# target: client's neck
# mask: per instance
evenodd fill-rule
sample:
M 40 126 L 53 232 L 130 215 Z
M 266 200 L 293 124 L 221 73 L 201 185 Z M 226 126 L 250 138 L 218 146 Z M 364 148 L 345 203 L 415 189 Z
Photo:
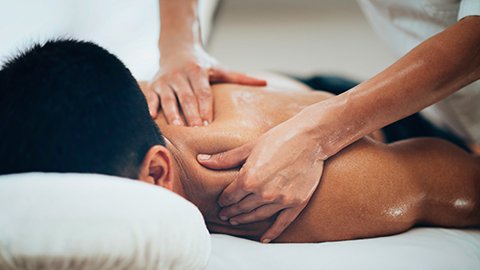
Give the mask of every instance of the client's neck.
M 173 169 L 176 176 L 174 180 L 174 192 L 180 195 L 193 203 L 200 209 L 203 214 L 211 210 L 211 196 L 207 195 L 211 193 L 206 191 L 204 186 L 203 186 L 197 181 L 194 172 L 193 176 L 189 164 L 192 161 L 186 160 L 182 150 L 177 148 L 172 142 L 167 139 L 166 144 L 167 149 L 171 152 L 173 159 Z
M 177 193 L 193 203 L 199 208 L 207 221 L 219 221 L 218 216 L 220 209 L 217 203 L 217 199 L 221 191 L 230 183 L 229 179 L 233 179 L 233 177 L 225 177 L 227 172 L 214 171 L 205 169 L 198 164 L 194 157 L 190 157 L 188 149 L 184 149 L 183 144 L 173 142 L 167 139 L 166 140 L 167 144 L 166 145 L 173 157 L 173 167 L 176 176 L 174 186 L 175 187 L 173 191 Z
M 219 220 L 219 212 L 221 209 L 217 202 L 219 195 L 238 175 L 238 170 L 227 170 L 223 171 L 217 170 L 209 170 L 199 164 L 196 159 L 196 155 L 198 151 L 194 150 L 192 144 L 186 142 L 181 135 L 176 136 L 171 136 L 171 140 L 166 139 L 166 145 L 173 157 L 173 167 L 176 177 L 174 186 L 178 188 L 173 190 L 197 206 L 201 212 L 206 222 L 209 229 L 214 232 L 220 232 L 249 237 L 258 238 L 265 229 L 271 226 L 271 221 L 242 225 L 232 226 L 226 221 Z
M 166 147 L 170 152 L 172 156 L 172 168 L 174 176 L 173 183 L 173 190 L 174 192 L 191 201 L 190 197 L 190 192 L 188 192 L 188 184 L 186 189 L 183 183 L 185 182 L 181 179 L 185 179 L 185 172 L 183 162 L 179 153 L 178 149 L 166 138 Z

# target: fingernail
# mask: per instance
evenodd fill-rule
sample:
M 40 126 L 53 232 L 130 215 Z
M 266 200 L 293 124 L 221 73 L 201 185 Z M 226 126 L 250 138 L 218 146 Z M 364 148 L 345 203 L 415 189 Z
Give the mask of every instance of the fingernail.
M 270 243 L 271 241 L 271 239 L 265 238 L 267 239 L 264 239 L 260 242 L 267 244 L 265 243 Z
M 226 221 L 229 219 L 225 216 L 220 216 L 220 218 L 222 221 Z
M 230 220 L 230 224 L 235 226 L 239 224 L 238 222 L 234 220 Z
M 180 120 L 176 119 L 174 120 L 173 120 L 172 124 L 178 126 L 182 125 L 181 124 Z
M 197 156 L 199 160 L 209 160 L 211 156 L 212 155 L 204 154 L 200 154 Z
M 209 124 L 210 123 L 206 120 L 203 121 L 204 126 L 208 126 Z

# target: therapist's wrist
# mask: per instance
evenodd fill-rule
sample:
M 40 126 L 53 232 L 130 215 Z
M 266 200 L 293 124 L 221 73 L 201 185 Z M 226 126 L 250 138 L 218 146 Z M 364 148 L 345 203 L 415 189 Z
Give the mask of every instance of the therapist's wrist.
M 179 45 L 174 47 L 170 47 L 162 49 L 160 49 L 160 66 L 167 65 L 176 65 L 185 62 L 199 63 L 200 59 L 204 59 L 206 54 L 207 54 L 203 48 L 200 44 L 185 44 L 183 45 Z
M 159 44 L 158 48 L 159 48 L 161 54 L 167 55 L 179 53 L 187 53 L 192 52 L 192 54 L 194 50 L 198 50 L 199 48 L 203 49 L 203 44 L 199 41 L 188 39 L 173 38 L 169 40 L 168 38 L 164 38 L 168 40 L 164 41 L 160 41 Z
M 203 47 L 202 43 L 201 36 L 200 28 L 198 20 L 196 20 L 190 24 L 184 25 L 174 25 L 170 26 L 166 25 L 161 28 L 158 42 L 158 46 L 161 51 L 170 51 L 180 49 L 184 49 L 198 47 L 198 46 Z
M 319 108 L 307 107 L 298 114 L 290 120 L 295 123 L 295 127 L 301 136 L 315 142 L 315 146 L 313 149 L 316 153 L 317 158 L 323 160 L 327 159 L 334 154 L 335 150 L 331 141 L 328 137 L 330 137 L 329 125 L 326 123 L 330 122 L 329 117 L 325 117 L 325 114 L 320 114 L 322 119 L 319 119 Z
M 334 155 L 352 142 L 352 132 L 354 128 L 351 125 L 350 115 L 346 112 L 346 104 L 344 100 L 340 99 L 336 96 L 328 99 L 319 103 L 314 104 L 303 109 L 296 117 L 298 117 L 299 128 L 306 134 L 317 142 L 318 146 L 317 151 L 319 158 L 325 160 Z

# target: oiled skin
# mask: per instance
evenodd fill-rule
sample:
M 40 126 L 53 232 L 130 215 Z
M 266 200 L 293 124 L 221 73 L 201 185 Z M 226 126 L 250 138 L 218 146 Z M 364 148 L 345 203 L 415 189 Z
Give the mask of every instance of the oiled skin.
M 371 237 L 401 233 L 416 224 L 450 227 L 480 226 L 480 208 L 478 203 L 480 192 L 480 160 L 446 142 L 435 139 L 417 139 L 386 145 L 368 138 L 364 138 L 348 147 L 326 162 L 320 184 L 306 208 L 301 214 L 275 242 L 318 242 Z M 162 132 L 171 143 L 167 145 L 175 157 L 183 189 L 175 190 L 197 205 L 203 214 L 211 231 L 258 239 L 272 223 L 273 219 L 257 223 L 233 226 L 217 218 L 219 208 L 216 202 L 220 193 L 237 175 L 238 170 L 216 171 L 204 168 L 195 160 L 198 153 L 215 153 L 233 148 L 259 136 L 274 126 L 290 118 L 306 106 L 330 97 L 327 93 L 309 91 L 305 86 L 276 77 L 278 85 L 262 89 L 235 85 L 216 85 L 213 90 L 215 103 L 215 121 L 207 127 L 192 128 L 167 125 L 161 113 L 157 121 Z

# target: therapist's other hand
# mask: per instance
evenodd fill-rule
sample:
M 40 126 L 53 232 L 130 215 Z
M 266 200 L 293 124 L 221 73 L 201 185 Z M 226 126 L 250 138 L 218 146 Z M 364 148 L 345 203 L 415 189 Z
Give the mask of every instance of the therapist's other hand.
M 194 49 L 184 50 L 176 50 L 162 54 L 160 63 L 161 69 L 150 83 L 149 91 L 146 95 L 150 113 L 155 119 L 160 105 L 169 124 L 195 126 L 207 125 L 213 121 L 213 98 L 210 83 L 232 83 L 255 86 L 262 86 L 266 85 L 266 81 L 248 76 L 244 74 L 230 71 L 218 65 L 217 61 L 207 53 L 198 45 Z M 186 122 L 185 124 L 180 112 L 180 107 Z
M 236 167 L 245 162 L 240 170 L 238 178 L 226 187 L 217 202 L 224 208 L 220 211 L 219 215 L 222 220 L 229 220 L 232 225 L 255 222 L 266 219 L 278 213 L 276 220 L 270 228 L 261 237 L 261 242 L 269 242 L 279 236 L 296 218 L 306 206 L 319 183 L 323 170 L 323 159 L 318 156 L 319 144 L 306 129 L 302 128 L 305 124 L 295 117 L 270 130 L 255 141 L 225 152 L 213 155 L 200 154 L 197 159 L 203 166 L 213 169 L 224 169 Z

